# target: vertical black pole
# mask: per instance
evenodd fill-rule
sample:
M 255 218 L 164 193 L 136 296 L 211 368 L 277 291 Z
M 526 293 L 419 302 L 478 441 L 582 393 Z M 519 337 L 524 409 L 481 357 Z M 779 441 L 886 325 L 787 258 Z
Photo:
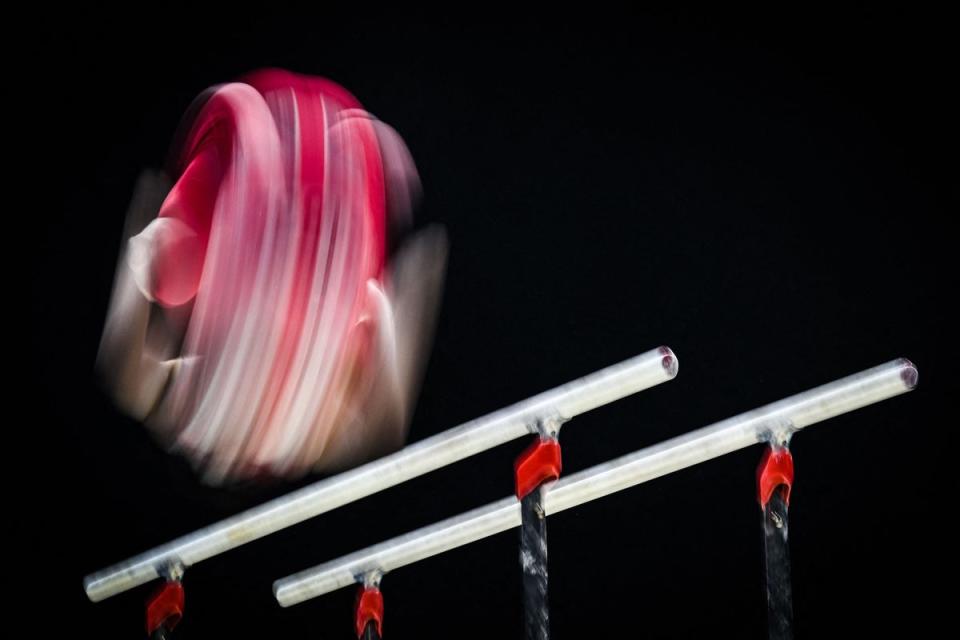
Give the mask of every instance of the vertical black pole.
M 764 545 L 765 579 L 768 613 L 768 635 L 771 640 L 793 640 L 793 618 L 790 557 L 788 539 L 788 508 L 794 477 L 793 459 L 785 440 L 769 444 L 757 470 L 757 481 L 758 499 L 761 507 Z
M 767 567 L 767 620 L 769 628 L 770 640 L 793 640 L 793 597 L 790 585 L 790 545 L 787 539 L 787 503 L 781 490 L 773 493 L 763 510 L 763 554 Z
M 788 536 L 788 506 L 782 491 L 774 491 L 763 512 L 764 552 L 766 568 L 766 585 L 768 608 L 768 624 L 770 640 L 792 640 L 793 636 L 792 625 L 793 621 L 792 598 Z
M 548 584 L 546 516 L 542 500 L 544 491 L 542 485 L 521 498 L 520 558 L 523 580 L 524 622 L 526 640 L 549 640 L 549 612 L 547 588 Z

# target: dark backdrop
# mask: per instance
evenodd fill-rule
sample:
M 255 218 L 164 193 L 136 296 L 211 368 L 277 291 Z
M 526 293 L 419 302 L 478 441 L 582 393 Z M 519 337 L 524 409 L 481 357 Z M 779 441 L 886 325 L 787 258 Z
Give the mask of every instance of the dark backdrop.
M 425 195 L 416 220 L 445 224 L 451 239 L 449 272 L 438 332 L 409 439 L 415 441 L 663 343 L 673 347 L 682 362 L 677 380 L 576 419 L 561 434 L 569 473 L 902 355 L 921 370 L 918 391 L 811 428 L 793 439 L 797 471 L 791 514 L 796 625 L 799 637 L 869 637 L 893 630 L 921 633 L 952 627 L 954 419 L 947 411 L 955 317 L 947 314 L 955 295 L 955 112 L 950 97 L 956 52 L 944 15 L 867 13 L 623 15 L 519 20 L 507 14 L 419 21 L 369 10 L 359 16 L 258 14 L 230 28 L 183 14 L 102 19 L 70 17 L 44 29 L 36 44 L 57 61 L 39 68 L 38 141 L 47 154 L 25 265 L 32 282 L 29 419 L 17 424 L 37 448 L 11 450 L 14 527 L 29 540 L 11 572 L 27 571 L 30 606 L 15 612 L 32 637 L 136 638 L 141 634 L 145 588 L 91 605 L 80 587 L 85 574 L 291 489 L 292 485 L 240 491 L 205 489 L 182 462 L 163 454 L 140 427 L 117 412 L 95 384 L 93 365 L 132 185 L 142 168 L 161 166 L 180 117 L 197 92 L 260 66 L 277 66 L 328 77 L 342 84 L 405 138 L 419 167 Z M 765 637 L 760 528 L 753 474 L 762 449 L 754 447 L 558 515 L 549 521 L 552 629 L 555 637 Z M 349 638 L 354 592 L 346 589 L 284 611 L 274 602 L 270 583 L 279 577 L 507 495 L 512 489 L 512 460 L 525 443 L 516 441 L 206 562 L 186 573 L 187 613 L 176 637 Z M 522 621 L 516 532 L 508 532 L 397 571 L 384 580 L 387 638 L 519 637 Z

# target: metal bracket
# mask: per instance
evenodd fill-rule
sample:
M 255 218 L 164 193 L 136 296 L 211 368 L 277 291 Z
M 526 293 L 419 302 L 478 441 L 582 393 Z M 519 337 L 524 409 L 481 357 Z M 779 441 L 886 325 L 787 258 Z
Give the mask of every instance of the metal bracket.
M 158 576 L 167 581 L 181 582 L 186 570 L 186 565 L 179 560 L 174 560 L 163 563 L 157 567 L 157 572 Z
M 569 420 L 555 413 L 554 413 L 534 418 L 527 423 L 527 430 L 534 435 L 538 435 L 544 439 L 550 439 L 554 440 L 558 438 L 560 429 L 563 424 Z
M 797 430 L 791 421 L 781 421 L 761 430 L 758 434 L 758 441 L 768 443 L 771 447 L 778 448 L 788 448 L 792 436 Z

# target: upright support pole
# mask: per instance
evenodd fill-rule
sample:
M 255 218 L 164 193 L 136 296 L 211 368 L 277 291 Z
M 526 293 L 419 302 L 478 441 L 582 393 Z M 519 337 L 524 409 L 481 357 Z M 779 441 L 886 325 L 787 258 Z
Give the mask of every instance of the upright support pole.
M 549 640 L 549 615 L 546 514 L 544 504 L 545 484 L 559 477 L 561 470 L 561 450 L 557 438 L 560 422 L 556 420 L 538 422 L 538 437 L 526 451 L 515 462 L 516 495 L 520 502 L 521 525 L 520 530 L 520 562 L 522 571 L 525 639 L 530 640 Z
M 542 503 L 542 487 L 538 487 L 521 499 L 520 558 L 523 579 L 524 637 L 528 640 L 549 640 L 549 631 L 548 575 L 546 518 Z
M 794 473 L 792 456 L 786 442 L 770 443 L 765 452 L 758 469 L 758 498 L 761 506 L 764 543 L 765 577 L 768 611 L 768 633 L 770 640 L 793 640 L 793 617 L 788 534 L 788 506 Z

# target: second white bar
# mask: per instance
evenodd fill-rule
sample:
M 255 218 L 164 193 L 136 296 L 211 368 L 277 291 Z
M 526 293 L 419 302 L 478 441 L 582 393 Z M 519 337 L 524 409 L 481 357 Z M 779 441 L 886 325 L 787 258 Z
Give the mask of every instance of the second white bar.
M 547 491 L 545 507 L 549 515 L 757 443 L 785 438 L 804 427 L 911 390 L 917 383 L 917 370 L 909 360 L 898 359 L 638 451 L 562 479 Z M 290 606 L 360 581 L 366 573 L 373 571 L 384 573 L 520 525 L 519 501 L 510 497 L 276 581 L 273 592 L 281 606 Z

